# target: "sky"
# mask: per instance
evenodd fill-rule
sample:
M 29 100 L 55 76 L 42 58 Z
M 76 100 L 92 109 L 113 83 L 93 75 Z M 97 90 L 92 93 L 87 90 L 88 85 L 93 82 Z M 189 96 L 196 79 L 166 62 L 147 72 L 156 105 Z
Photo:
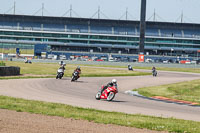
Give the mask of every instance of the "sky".
M 109 19 L 121 19 L 126 20 L 126 9 L 128 12 L 128 20 L 140 20 L 140 14 L 141 0 L 1 0 L 0 3 L 0 14 L 13 14 L 13 6 L 15 1 L 16 5 L 16 11 L 15 9 L 16 14 L 27 15 L 38 15 L 38 16 L 42 15 L 42 10 L 40 10 L 42 7 L 42 3 L 44 3 L 44 13 L 43 11 L 44 16 L 62 16 L 65 14 L 66 18 L 70 16 L 69 10 L 71 5 L 73 10 L 72 17 L 94 18 L 98 18 L 97 12 L 100 7 L 100 18 Z M 182 15 L 182 23 L 200 23 L 200 0 L 147 0 L 146 15 L 146 20 L 150 21 L 154 20 L 153 14 L 155 13 L 155 21 L 174 22 L 181 22 L 181 17 Z

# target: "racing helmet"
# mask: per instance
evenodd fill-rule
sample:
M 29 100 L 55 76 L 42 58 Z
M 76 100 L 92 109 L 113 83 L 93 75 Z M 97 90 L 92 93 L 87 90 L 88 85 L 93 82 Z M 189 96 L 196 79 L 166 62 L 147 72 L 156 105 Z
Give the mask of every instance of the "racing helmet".
M 64 61 L 62 65 L 65 66 L 66 66 L 66 63 Z
M 116 84 L 117 82 L 117 80 L 116 79 L 112 79 L 112 83 Z
M 63 61 L 61 61 L 60 60 L 59 65 L 62 65 L 63 63 Z
M 80 69 L 80 66 L 77 66 L 77 69 Z

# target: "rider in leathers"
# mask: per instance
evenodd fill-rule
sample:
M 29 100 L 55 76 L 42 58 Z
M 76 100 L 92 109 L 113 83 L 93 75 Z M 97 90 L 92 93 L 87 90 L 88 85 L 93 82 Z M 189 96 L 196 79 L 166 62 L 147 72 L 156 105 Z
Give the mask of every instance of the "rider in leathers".
M 101 93 L 106 89 L 109 87 L 115 86 L 115 87 L 117 90 L 118 91 L 117 87 L 117 83 L 116 79 L 113 79 L 112 82 L 110 82 L 105 86 L 104 87 L 101 91 Z
M 152 72 L 156 71 L 156 69 L 153 65 L 152 70 Z
M 61 76 L 64 76 L 65 66 L 67 65 L 62 61 L 59 63 L 60 67 L 58 68 L 63 70 L 63 75 Z
M 80 76 L 81 72 L 80 66 L 78 66 L 74 71 L 74 72 L 77 71 L 78 73 L 78 77 L 77 80 Z

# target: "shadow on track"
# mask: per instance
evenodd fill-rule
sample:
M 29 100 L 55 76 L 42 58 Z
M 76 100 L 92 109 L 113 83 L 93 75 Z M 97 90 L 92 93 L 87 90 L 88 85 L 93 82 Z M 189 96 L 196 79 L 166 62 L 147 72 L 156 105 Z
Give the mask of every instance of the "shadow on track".
M 66 78 L 58 79 L 56 80 L 64 80 L 71 81 L 71 79 L 72 78 L 70 78 L 64 77 Z M 71 82 L 77 83 L 75 82 L 82 83 L 89 83 L 85 81 L 81 81 L 77 80 L 79 81 L 75 80 L 77 81 L 73 81 Z
M 81 81 L 73 81 L 71 82 L 77 83 L 75 82 L 80 83 L 87 83 L 89 82 Z
M 128 101 L 115 100 L 113 100 L 109 102 L 123 103 Z
M 116 100 L 108 101 L 105 99 L 101 99 L 100 101 L 110 102 L 123 103 L 128 102 L 126 101 Z

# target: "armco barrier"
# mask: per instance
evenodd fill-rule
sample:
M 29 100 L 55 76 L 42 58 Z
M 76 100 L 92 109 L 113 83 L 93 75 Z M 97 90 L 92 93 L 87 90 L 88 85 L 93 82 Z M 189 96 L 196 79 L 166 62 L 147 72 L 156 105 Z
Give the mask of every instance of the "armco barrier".
M 20 75 L 20 67 L 10 66 L 0 66 L 0 76 L 9 76 Z

